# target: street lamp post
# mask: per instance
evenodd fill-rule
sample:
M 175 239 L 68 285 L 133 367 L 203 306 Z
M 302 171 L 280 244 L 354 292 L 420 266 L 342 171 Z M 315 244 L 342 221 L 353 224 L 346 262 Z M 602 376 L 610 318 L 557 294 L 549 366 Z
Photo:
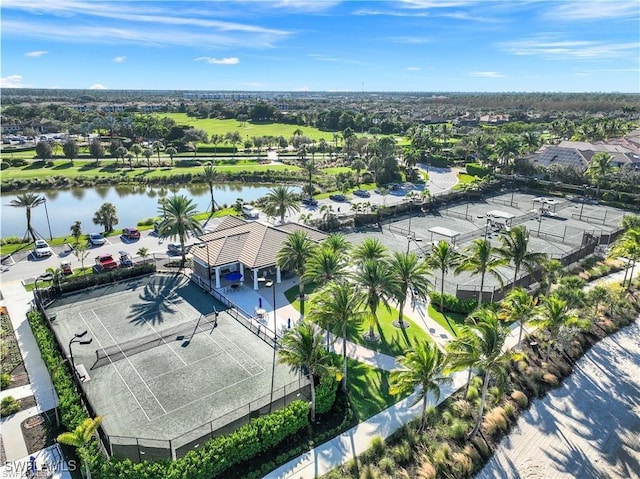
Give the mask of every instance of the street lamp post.
M 277 327 L 276 304 L 276 291 L 275 282 L 272 280 L 268 280 L 265 278 L 259 278 L 258 281 L 263 282 L 265 287 L 272 289 L 273 301 L 273 332 L 274 336 L 273 341 L 273 356 L 272 361 L 271 380 L 270 393 L 269 412 L 272 412 L 273 401 L 275 368 L 276 361 L 277 339 Z
M 72 345 L 77 343 L 83 345 L 91 344 L 93 338 L 89 337 L 86 337 L 87 333 L 87 330 L 83 330 L 75 333 L 69 342 L 69 351 L 70 361 L 72 369 L 72 374 L 77 377 L 77 371 L 76 371 L 74 358 L 72 350 Z
M 411 235 L 411 231 L 412 213 L 413 198 L 409 198 L 409 222 L 408 227 L 407 244 L 407 248 L 406 252 L 408 253 L 410 248 Z

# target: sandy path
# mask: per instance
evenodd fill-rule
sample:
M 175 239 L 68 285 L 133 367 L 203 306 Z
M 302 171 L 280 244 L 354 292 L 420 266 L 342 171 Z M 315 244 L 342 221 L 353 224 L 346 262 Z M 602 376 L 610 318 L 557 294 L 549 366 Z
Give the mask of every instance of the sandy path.
M 542 400 L 535 402 L 527 412 L 523 414 L 509 436 L 503 439 L 494 456 L 475 479 L 544 479 L 569 478 L 592 479 L 613 478 L 640 479 L 640 317 L 633 325 L 598 343 L 580 360 L 571 377 L 566 380 L 562 387 L 552 392 Z

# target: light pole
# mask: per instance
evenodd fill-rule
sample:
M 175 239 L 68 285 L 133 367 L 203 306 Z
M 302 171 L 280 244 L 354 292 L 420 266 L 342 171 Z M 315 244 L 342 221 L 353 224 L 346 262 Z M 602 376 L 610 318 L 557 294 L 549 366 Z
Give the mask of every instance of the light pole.
M 586 183 L 584 186 L 583 184 L 583 193 L 582 200 L 581 204 L 580 215 L 579 219 L 582 220 L 583 211 L 585 202 L 586 202 L 587 187 Z
M 272 280 L 268 280 L 265 278 L 259 278 L 258 281 L 264 283 L 265 288 L 269 288 L 272 290 L 273 298 L 273 321 L 274 319 L 273 328 L 274 337 L 273 340 L 273 354 L 272 363 L 271 380 L 270 393 L 269 412 L 273 412 L 272 411 L 274 388 L 274 380 L 276 359 L 277 341 L 277 327 L 276 304 L 276 291 L 275 282 Z
M 69 342 L 69 349 L 70 361 L 72 368 L 72 374 L 77 377 L 77 372 L 75 367 L 75 363 L 72 350 L 72 345 L 76 343 L 83 345 L 91 344 L 92 340 L 92 337 L 86 337 L 87 333 L 87 330 L 83 330 L 76 332 Z
M 49 214 L 48 216 L 47 201 L 45 197 L 44 199 L 44 203 L 45 211 L 48 227 L 49 232 L 50 236 L 50 240 L 53 240 L 50 223 Z
M 406 252 L 408 253 L 410 248 L 411 235 L 411 231 L 412 213 L 413 198 L 409 198 L 409 222 L 408 226 L 407 243 L 407 248 Z

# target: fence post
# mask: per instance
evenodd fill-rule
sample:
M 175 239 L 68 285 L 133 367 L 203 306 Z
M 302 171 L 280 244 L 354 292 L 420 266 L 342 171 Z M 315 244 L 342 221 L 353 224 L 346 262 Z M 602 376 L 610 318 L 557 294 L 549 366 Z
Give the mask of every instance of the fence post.
M 177 460 L 177 452 L 174 450 L 172 441 L 170 438 L 169 442 L 170 454 L 173 461 Z

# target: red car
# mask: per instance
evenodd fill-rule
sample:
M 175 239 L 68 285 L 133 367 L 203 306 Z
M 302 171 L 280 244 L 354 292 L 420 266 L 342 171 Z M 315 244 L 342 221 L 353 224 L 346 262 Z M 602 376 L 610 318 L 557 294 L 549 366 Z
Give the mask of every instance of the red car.
M 118 263 L 116 262 L 111 254 L 104 254 L 96 257 L 96 269 L 101 272 L 102 271 L 109 271 L 118 268 Z
M 123 231 L 122 235 L 128 239 L 131 240 L 139 239 L 140 237 L 140 233 L 138 229 L 136 228 L 124 228 Z

